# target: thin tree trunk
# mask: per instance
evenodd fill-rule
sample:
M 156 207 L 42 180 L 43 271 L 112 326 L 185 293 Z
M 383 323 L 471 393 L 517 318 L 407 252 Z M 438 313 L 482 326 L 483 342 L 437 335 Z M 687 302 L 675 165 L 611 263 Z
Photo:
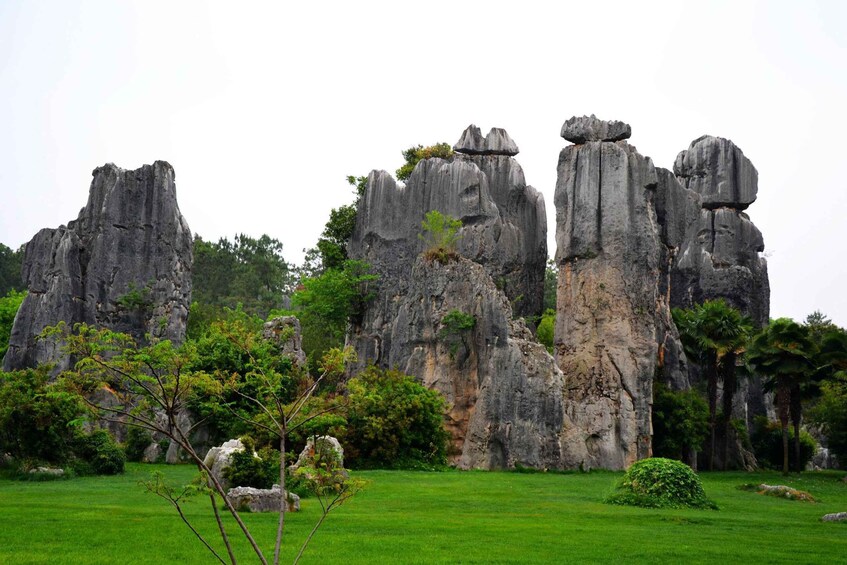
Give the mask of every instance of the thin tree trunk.
M 281 492 L 281 504 L 279 516 L 274 556 L 274 565 L 278 565 L 280 552 L 281 548 L 285 522 L 285 515 L 288 503 L 287 496 L 285 474 L 285 431 L 281 429 L 279 446 L 280 452 L 280 468 L 279 481 Z
M 714 471 L 714 459 L 716 447 L 715 445 L 716 427 L 717 384 L 717 360 L 713 358 L 708 364 L 708 385 L 709 413 L 710 440 L 709 461 L 709 471 Z
M 790 412 L 790 416 L 792 421 L 794 432 L 794 443 L 795 467 L 797 474 L 802 472 L 800 430 L 802 420 L 802 405 L 799 385 L 795 385 L 791 387 Z
M 214 493 L 210 491 L 209 495 L 215 518 L 223 541 L 227 550 L 232 565 L 236 565 L 237 561 L 234 554 L 219 512 L 217 506 Z
M 721 369 L 723 385 L 723 401 L 724 447 L 722 468 L 725 472 L 728 468 L 728 464 L 730 449 L 730 435 L 733 406 L 733 398 L 736 387 L 736 354 L 733 352 L 727 354 L 722 361 Z
M 783 385 L 778 385 L 777 392 L 777 401 L 780 421 L 782 432 L 783 454 L 783 475 L 789 475 L 789 459 L 788 455 L 789 451 L 788 425 L 789 421 L 789 389 Z

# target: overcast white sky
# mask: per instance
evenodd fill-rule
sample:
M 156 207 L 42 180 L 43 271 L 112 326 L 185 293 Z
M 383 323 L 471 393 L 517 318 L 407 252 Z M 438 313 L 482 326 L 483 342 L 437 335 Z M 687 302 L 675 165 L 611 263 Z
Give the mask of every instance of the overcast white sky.
M 180 207 L 193 231 L 208 239 L 266 233 L 284 242 L 286 259 L 299 263 L 303 248 L 313 246 L 331 209 L 353 199 L 344 176 L 400 166 L 402 149 L 418 143 L 455 142 L 468 124 L 505 127 L 518 144 L 527 180 L 545 195 L 553 255 L 553 200 L 561 123 L 571 116 L 594 113 L 604 119 L 619 119 L 632 124 L 632 143 L 659 166 L 670 168 L 677 153 L 702 134 L 728 137 L 738 144 L 759 170 L 759 200 L 747 211 L 765 236 L 772 291 L 772 316 L 802 318 L 817 308 L 847 327 L 847 302 L 844 298 L 847 191 L 843 140 L 847 125 L 847 2 L 591 2 L 342 2 L 0 1 L 0 242 L 17 249 L 43 227 L 55 227 L 74 219 L 86 201 L 93 168 L 108 162 L 132 169 L 161 158 L 175 167 Z

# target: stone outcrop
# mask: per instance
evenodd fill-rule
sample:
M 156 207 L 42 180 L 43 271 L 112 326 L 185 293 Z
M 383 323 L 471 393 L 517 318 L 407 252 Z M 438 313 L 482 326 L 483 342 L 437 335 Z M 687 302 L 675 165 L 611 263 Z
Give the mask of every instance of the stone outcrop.
M 573 117 L 566 121 L 561 128 L 561 137 L 575 144 L 582 144 L 595 141 L 618 141 L 630 138 L 631 134 L 631 129 L 630 125 L 620 121 L 606 121 L 598 119 L 593 113 L 591 116 Z
M 209 468 L 210 472 L 224 489 L 230 487 L 229 482 L 225 475 L 224 471 L 232 465 L 232 455 L 237 452 L 241 452 L 245 450 L 245 446 L 240 439 L 233 439 L 225 442 L 220 446 L 212 447 L 207 453 L 204 459 L 204 464 Z
M 664 203 L 668 210 L 663 215 L 663 231 L 668 234 L 667 244 L 676 250 L 670 271 L 670 298 L 673 306 L 688 307 L 711 299 L 722 298 L 748 316 L 760 327 L 768 322 L 769 310 L 769 285 L 766 260 L 761 256 L 765 246 L 762 235 L 744 211 L 757 197 L 757 172 L 754 166 L 731 141 L 721 138 L 703 136 L 692 142 L 689 149 L 680 153 L 674 165 L 675 178 L 666 173 L 658 191 L 661 196 L 656 200 Z
M 351 257 L 368 262 L 380 279 L 376 298 L 356 322 L 351 340 L 361 360 L 372 360 L 381 366 L 391 346 L 390 326 L 398 311 L 398 298 L 408 294 L 412 264 L 427 245 L 420 238 L 422 221 L 427 212 L 435 210 L 461 220 L 463 225 L 457 247 L 459 254 L 483 266 L 484 270 L 507 295 L 517 316 L 535 317 L 541 314 L 543 299 L 543 281 L 547 255 L 546 240 L 546 216 L 543 197 L 534 188 L 526 185 L 522 169 L 515 159 L 507 155 L 463 153 L 466 142 L 460 141 L 457 145 L 459 152 L 449 159 L 432 158 L 419 162 L 405 185 L 400 185 L 385 171 L 375 171 L 370 174 L 366 190 L 359 204 L 355 231 L 348 248 Z M 479 129 L 472 125 L 462 136 L 462 140 L 480 138 Z M 509 136 L 494 129 L 488 140 L 497 138 L 497 146 L 513 143 L 501 141 Z
M 410 284 L 403 296 L 397 297 L 399 308 L 383 339 L 392 345 L 382 353 L 381 364 L 415 376 L 426 386 L 442 393 L 450 406 L 446 424 L 452 438 L 451 461 L 462 468 L 509 468 L 519 465 L 538 468 L 565 468 L 588 464 L 582 436 L 569 422 L 569 414 L 577 411 L 578 407 L 565 405 L 563 397 L 564 378 L 551 357 L 521 321 L 512 319 L 510 303 L 481 265 L 463 258 L 443 265 L 437 261 L 431 262 L 421 256 L 415 260 L 409 278 Z M 473 330 L 452 331 L 443 321 L 452 310 L 474 318 Z
M 271 489 L 261 489 L 250 487 L 236 487 L 229 490 L 226 496 L 229 501 L 237 511 L 262 512 L 280 512 L 283 496 L 286 500 L 286 512 L 295 512 L 300 510 L 300 497 L 296 494 L 283 491 L 279 484 L 274 484 Z
M 43 229 L 26 245 L 22 272 L 29 292 L 16 317 L 4 363 L 5 371 L 55 362 L 58 370 L 68 368 L 70 360 L 62 356 L 58 343 L 36 339 L 44 327 L 64 321 L 70 325 L 82 322 L 129 333 L 139 338 L 149 334 L 179 342 L 183 340 L 191 295 L 192 235 L 177 205 L 173 168 L 166 162 L 159 161 L 132 171 L 107 164 L 94 170 L 88 201 L 76 220 L 55 229 Z
M 307 359 L 304 351 L 302 348 L 302 339 L 301 326 L 299 320 L 294 316 L 283 316 L 281 317 L 276 317 L 264 324 L 262 334 L 264 339 L 269 340 L 277 346 L 282 354 L 290 357 L 294 364 L 299 367 L 305 367 Z
M 653 198 L 658 179 L 654 164 L 625 141 L 589 141 L 564 148 L 560 154 L 555 201 L 557 213 L 557 261 L 559 268 L 555 338 L 556 359 L 566 378 L 566 398 L 580 409 L 572 416 L 576 427 L 585 432 L 591 466 L 622 468 L 651 454 L 651 424 L 652 382 L 663 350 L 671 348 L 677 358 L 667 367 L 677 379 L 684 379 L 680 357 L 681 349 L 671 323 L 667 297 L 659 292 L 662 251 Z M 630 130 L 613 122 L 606 125 L 592 125 L 592 131 Z M 563 131 L 573 129 L 574 118 L 566 123 Z

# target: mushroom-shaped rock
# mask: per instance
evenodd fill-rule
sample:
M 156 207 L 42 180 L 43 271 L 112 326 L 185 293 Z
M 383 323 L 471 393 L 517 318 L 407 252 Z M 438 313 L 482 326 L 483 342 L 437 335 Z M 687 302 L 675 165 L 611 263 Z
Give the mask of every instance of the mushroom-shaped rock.
M 471 124 L 463 133 L 459 140 L 453 147 L 454 151 L 469 154 L 485 154 L 486 150 L 486 140 L 482 135 L 480 129 L 475 125 Z
M 594 114 L 590 116 L 572 117 L 563 124 L 561 131 L 561 137 L 576 144 L 581 144 L 594 141 L 618 141 L 630 138 L 631 134 L 631 128 L 629 124 L 619 121 L 606 121 L 598 119 Z
M 703 208 L 711 208 L 728 207 L 744 210 L 756 200 L 757 193 L 758 173 L 753 164 L 731 140 L 710 136 L 703 136 L 691 142 L 688 149 L 679 153 L 674 164 L 674 172 L 684 187 L 696 192 L 701 196 Z
M 518 154 L 519 150 L 516 144 L 505 130 L 501 128 L 492 128 L 485 139 L 486 154 L 514 156 Z

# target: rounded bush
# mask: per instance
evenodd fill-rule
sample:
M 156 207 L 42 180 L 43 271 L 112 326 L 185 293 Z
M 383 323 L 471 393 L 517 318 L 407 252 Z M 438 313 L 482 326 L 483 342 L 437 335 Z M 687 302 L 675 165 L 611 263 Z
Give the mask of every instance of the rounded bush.
M 94 474 L 101 475 L 112 475 L 124 473 L 126 456 L 122 448 L 117 444 L 112 436 L 107 430 L 99 429 L 86 436 L 80 436 L 77 440 L 77 447 L 76 452 L 77 456 L 89 465 Z M 83 464 L 79 469 L 85 469 Z
M 655 508 L 667 507 L 672 508 L 717 508 L 706 496 L 699 478 L 690 467 L 679 461 L 662 458 L 650 458 L 639 461 L 631 466 L 617 485 L 616 491 L 606 501 L 610 503 Z

